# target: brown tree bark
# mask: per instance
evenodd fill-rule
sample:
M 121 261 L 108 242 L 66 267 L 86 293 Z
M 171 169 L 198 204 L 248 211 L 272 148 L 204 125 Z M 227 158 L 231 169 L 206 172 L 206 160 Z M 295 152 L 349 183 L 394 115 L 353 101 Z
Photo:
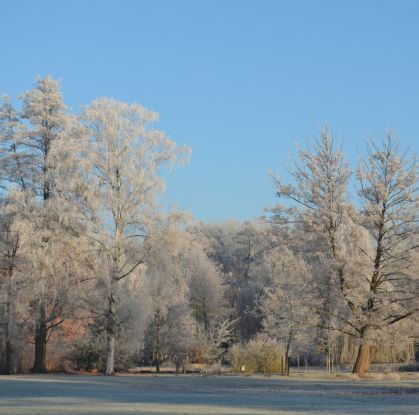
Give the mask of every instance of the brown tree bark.
M 369 368 L 370 350 L 370 346 L 367 344 L 362 343 L 359 347 L 357 356 L 356 361 L 354 365 L 352 373 L 362 376 L 368 369 Z

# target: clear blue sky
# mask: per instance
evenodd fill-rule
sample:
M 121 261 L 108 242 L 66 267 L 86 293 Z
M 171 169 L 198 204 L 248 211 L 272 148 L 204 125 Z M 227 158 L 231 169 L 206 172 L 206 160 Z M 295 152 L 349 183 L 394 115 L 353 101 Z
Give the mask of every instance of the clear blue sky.
M 355 160 L 357 147 L 361 152 L 364 140 L 393 126 L 406 145 L 411 144 L 414 151 L 419 150 L 419 1 L 388 1 L 382 0 L 344 1 L 190 0 L 131 0 L 84 0 L 38 1 L 0 0 L 0 92 L 14 97 L 33 86 L 34 76 L 50 74 L 61 79 L 66 103 L 75 111 L 98 96 L 111 96 L 128 102 L 136 101 L 161 113 L 160 125 L 175 141 L 191 146 L 193 151 L 190 165 L 176 169 L 168 178 L 167 193 L 164 200 L 190 210 L 199 220 L 216 221 L 231 218 L 246 219 L 259 216 L 265 206 L 275 204 L 274 189 L 267 174 L 270 167 L 284 177 L 289 155 L 295 152 L 295 144 L 315 136 L 322 124 L 327 123 L 342 137 L 350 159 Z

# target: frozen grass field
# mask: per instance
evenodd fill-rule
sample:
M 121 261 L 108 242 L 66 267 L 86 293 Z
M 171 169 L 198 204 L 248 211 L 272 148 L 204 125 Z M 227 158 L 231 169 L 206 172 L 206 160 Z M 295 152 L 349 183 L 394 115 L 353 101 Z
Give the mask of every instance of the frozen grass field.
M 305 376 L 298 375 L 287 379 L 276 377 L 202 376 L 118 376 L 112 377 L 80 375 L 42 375 L 36 376 L 23 375 L 0 377 L 0 414 L 122 414 L 151 414 L 155 415 L 182 414 L 241 414 L 245 415 L 280 414 L 294 415 L 323 414 L 419 414 L 419 380 L 415 378 L 410 380 L 391 381 L 352 380 L 333 377 Z

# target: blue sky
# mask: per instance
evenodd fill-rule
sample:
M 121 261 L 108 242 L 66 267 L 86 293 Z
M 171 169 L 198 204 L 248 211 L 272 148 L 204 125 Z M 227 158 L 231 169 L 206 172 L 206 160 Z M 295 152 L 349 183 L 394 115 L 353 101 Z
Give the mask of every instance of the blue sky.
M 14 97 L 33 87 L 35 76 L 49 74 L 62 80 L 65 102 L 75 111 L 99 96 L 110 96 L 129 102 L 136 101 L 161 113 L 159 125 L 174 141 L 191 146 L 193 153 L 189 165 L 176 168 L 168 177 L 167 190 L 164 200 L 190 210 L 198 219 L 213 222 L 231 218 L 248 219 L 261 215 L 264 207 L 275 203 L 274 189 L 268 176 L 269 168 L 285 177 L 289 156 L 295 152 L 295 145 L 317 135 L 320 127 L 327 122 L 344 141 L 344 148 L 350 160 L 354 162 L 366 139 L 381 134 L 390 126 L 397 131 L 406 146 L 410 144 L 413 152 L 419 149 L 419 1 L 349 1 L 301 1 L 137 0 L 84 0 L 39 1 L 0 0 L 0 37 L 1 41 L 0 92 Z

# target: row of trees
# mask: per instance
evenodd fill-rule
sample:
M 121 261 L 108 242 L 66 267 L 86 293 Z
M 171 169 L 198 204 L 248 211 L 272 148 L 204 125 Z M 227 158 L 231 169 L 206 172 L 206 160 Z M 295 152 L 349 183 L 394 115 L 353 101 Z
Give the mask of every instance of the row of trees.
M 1 201 L 0 210 L 1 304 L 1 364 L 3 373 L 26 370 L 28 353 L 33 353 L 32 371 L 47 371 L 47 344 L 51 345 L 50 366 L 54 355 L 77 362 L 89 360 L 102 361 L 105 373 L 114 374 L 115 364 L 122 368 L 151 360 L 158 370 L 163 361 L 171 361 L 179 369 L 190 361 L 218 363 L 233 343 L 277 342 L 282 348 L 285 361 L 302 356 L 309 360 L 325 354 L 329 366 L 356 357 L 354 372 L 365 372 L 371 353 L 376 356 L 386 349 L 394 360 L 394 350 L 401 349 L 416 332 L 418 301 L 417 255 L 418 247 L 417 218 L 418 210 L 416 161 L 401 153 L 391 132 L 379 143 L 368 143 L 366 159 L 361 160 L 355 177 L 357 199 L 348 197 L 348 187 L 353 185 L 352 172 L 327 127 L 321 131 L 321 138 L 301 151 L 292 170 L 292 184 L 285 184 L 274 176 L 278 197 L 288 203 L 268 210 L 265 219 L 250 223 L 194 224 L 184 212 L 163 210 L 158 201 L 164 187 L 161 171 L 187 159 L 190 149 L 175 144 L 162 132 L 152 127 L 159 115 L 136 104 L 127 104 L 108 98 L 97 99 L 79 115 L 71 114 L 63 103 L 59 82 L 49 77 L 37 80 L 35 88 L 21 95 L 19 111 L 5 97 L 0 108 L 0 169 Z

